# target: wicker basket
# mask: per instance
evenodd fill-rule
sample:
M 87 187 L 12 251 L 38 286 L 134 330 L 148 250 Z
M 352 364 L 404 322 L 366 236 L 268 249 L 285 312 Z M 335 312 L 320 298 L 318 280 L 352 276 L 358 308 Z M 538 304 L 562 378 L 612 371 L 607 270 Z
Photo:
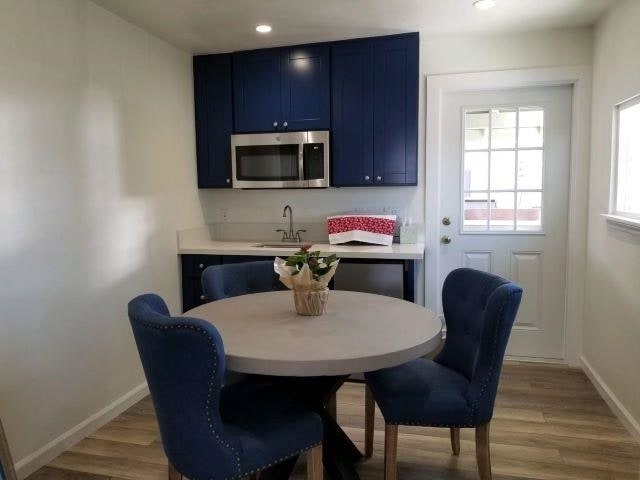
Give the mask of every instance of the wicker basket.
M 318 316 L 324 314 L 326 310 L 326 305 L 328 300 L 329 292 L 329 288 L 325 288 L 322 290 L 293 290 L 294 302 L 297 313 L 301 315 L 310 316 Z

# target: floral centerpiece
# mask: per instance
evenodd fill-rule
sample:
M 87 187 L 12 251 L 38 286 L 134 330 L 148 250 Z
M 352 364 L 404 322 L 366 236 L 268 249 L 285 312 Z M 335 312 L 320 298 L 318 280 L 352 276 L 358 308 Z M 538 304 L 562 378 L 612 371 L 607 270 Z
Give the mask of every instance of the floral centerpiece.
M 296 310 L 300 315 L 322 315 L 325 311 L 329 293 L 328 284 L 335 273 L 339 260 L 335 254 L 322 258 L 319 251 L 309 251 L 312 245 L 304 244 L 299 251 L 286 259 L 276 258 L 274 264 L 274 271 L 278 273 L 283 284 L 293 291 Z

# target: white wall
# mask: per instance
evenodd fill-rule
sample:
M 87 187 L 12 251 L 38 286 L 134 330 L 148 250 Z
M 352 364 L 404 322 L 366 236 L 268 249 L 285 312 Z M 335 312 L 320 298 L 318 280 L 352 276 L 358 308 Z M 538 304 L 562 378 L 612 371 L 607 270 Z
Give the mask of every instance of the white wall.
M 163 295 L 175 311 L 178 307 L 179 289 L 176 230 L 204 222 L 196 190 L 191 57 L 85 0 L 0 0 L 0 412 L 15 461 L 21 460 L 144 381 L 126 314 L 126 302 L 138 293 L 153 291 Z
M 592 142 L 587 263 L 586 298 L 583 338 L 583 353 L 588 365 L 599 377 L 628 413 L 627 423 L 634 423 L 640 437 L 640 394 L 637 372 L 640 361 L 640 261 L 640 236 L 629 234 L 609 227 L 600 214 L 608 212 L 611 158 L 613 108 L 615 104 L 640 92 L 640 60 L 638 56 L 640 41 L 640 2 L 633 0 L 620 4 L 598 23 L 595 38 L 592 111 Z

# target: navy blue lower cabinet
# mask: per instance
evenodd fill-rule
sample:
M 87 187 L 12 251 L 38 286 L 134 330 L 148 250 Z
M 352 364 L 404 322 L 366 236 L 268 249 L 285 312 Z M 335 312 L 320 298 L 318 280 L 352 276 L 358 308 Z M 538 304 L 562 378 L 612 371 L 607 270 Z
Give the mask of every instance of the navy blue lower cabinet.
M 202 292 L 201 277 L 202 273 L 208 266 L 244 262 L 274 260 L 273 256 L 208 255 L 195 255 L 187 254 L 181 256 L 182 307 L 183 313 L 207 302 Z M 362 259 L 356 258 L 342 258 L 341 263 L 388 264 L 403 264 L 403 299 L 415 303 L 415 287 L 414 278 L 415 260 Z M 328 286 L 333 290 L 333 279 Z
M 282 130 L 320 130 L 329 129 L 330 125 L 330 48 L 328 44 L 321 44 L 317 45 L 305 46 L 283 49 L 281 69 L 282 68 L 281 92 L 282 110 Z
M 332 186 L 357 186 L 374 185 L 373 145 L 373 111 L 374 97 L 373 92 L 374 70 L 374 43 L 370 40 L 336 43 L 332 48 L 332 117 L 331 121 L 332 139 Z
M 193 58 L 197 166 L 199 188 L 230 188 L 232 184 L 230 137 L 233 130 L 232 94 L 231 73 L 231 56 L 227 54 L 197 56 Z
M 379 185 L 417 185 L 418 106 L 419 86 L 419 37 L 416 33 L 392 37 L 387 37 L 375 40 L 374 123 L 374 184 Z
M 281 49 L 266 49 L 237 53 L 233 54 L 233 78 L 234 124 L 236 133 L 276 131 L 282 127 L 281 92 Z

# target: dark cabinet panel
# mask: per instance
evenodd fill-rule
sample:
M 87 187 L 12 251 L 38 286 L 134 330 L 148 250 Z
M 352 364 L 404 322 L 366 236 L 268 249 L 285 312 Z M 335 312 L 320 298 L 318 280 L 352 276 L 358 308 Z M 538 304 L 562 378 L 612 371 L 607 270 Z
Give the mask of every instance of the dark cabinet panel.
M 419 45 L 418 34 L 411 34 L 395 38 L 383 38 L 375 41 L 375 72 L 374 89 L 375 93 L 374 116 L 374 159 L 375 183 L 382 185 L 415 185 L 417 181 L 417 141 L 418 119 L 418 53 Z
M 235 131 L 239 133 L 295 130 L 328 129 L 330 121 L 330 58 L 328 45 L 309 46 L 253 51 L 234 54 L 233 75 Z
M 374 46 L 373 41 L 366 41 L 338 43 L 334 45 L 332 51 L 332 154 L 333 186 L 372 185 L 374 176 L 373 159 L 373 114 Z
M 281 126 L 281 49 L 269 49 L 238 53 L 233 55 L 233 88 L 234 110 L 234 123 L 236 132 L 258 132 L 271 131 Z
M 193 61 L 194 73 L 195 116 L 198 181 L 198 188 L 224 188 L 231 187 L 231 169 L 230 138 L 233 128 L 233 117 L 231 71 L 231 55 L 212 55 L 196 56 Z
M 281 101 L 282 105 L 282 128 L 288 130 L 309 130 L 328 129 L 330 122 L 330 50 L 328 45 L 316 45 L 284 49 L 281 57 L 282 79 Z

